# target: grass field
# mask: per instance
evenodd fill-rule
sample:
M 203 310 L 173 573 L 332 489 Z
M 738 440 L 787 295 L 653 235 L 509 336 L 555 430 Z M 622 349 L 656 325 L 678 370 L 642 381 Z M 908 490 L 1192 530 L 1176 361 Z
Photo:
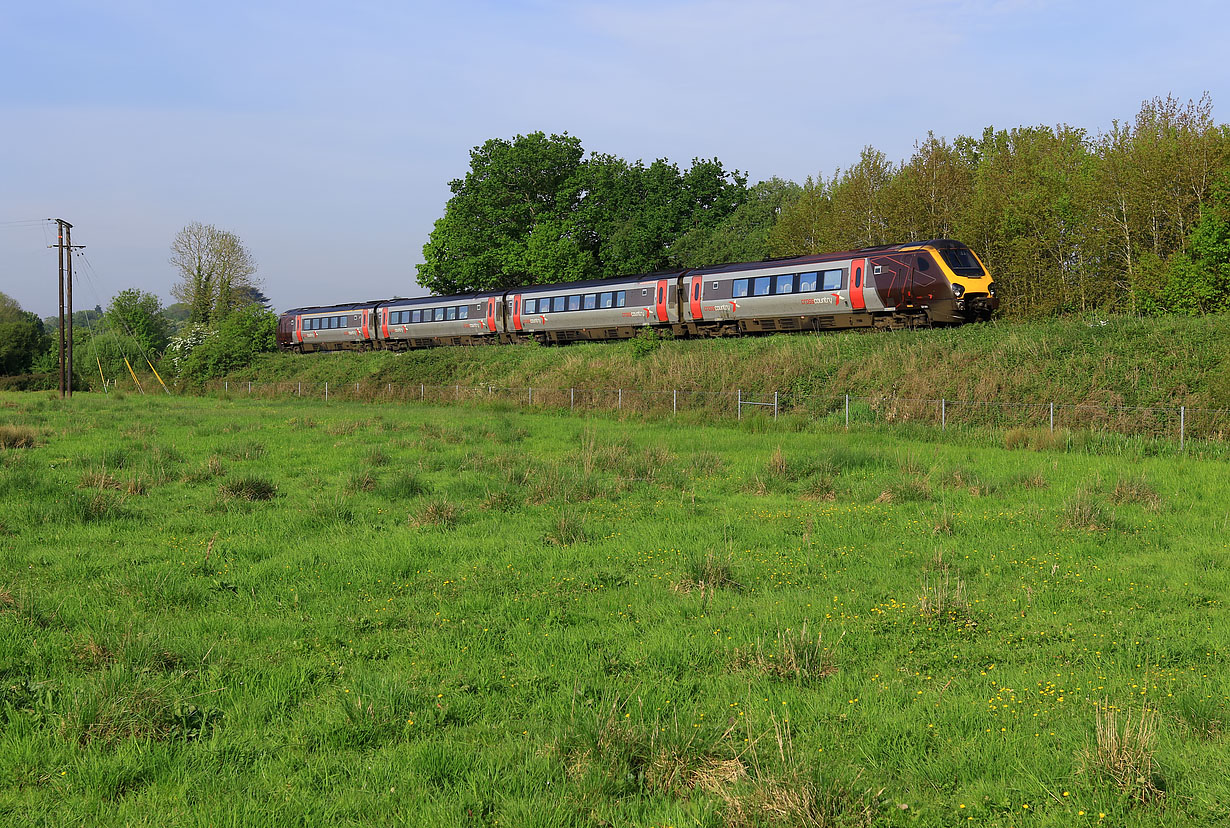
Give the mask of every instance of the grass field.
M 1079 453 L 1046 441 L 918 430 L 845 430 L 790 420 L 707 426 L 464 407 L 83 395 L 65 405 L 44 395 L 0 394 L 0 817 L 5 825 L 705 825 L 1155 826 L 1230 823 L 1227 747 L 1230 635 L 1230 469 L 1220 452 L 1187 455 L 1126 440 Z

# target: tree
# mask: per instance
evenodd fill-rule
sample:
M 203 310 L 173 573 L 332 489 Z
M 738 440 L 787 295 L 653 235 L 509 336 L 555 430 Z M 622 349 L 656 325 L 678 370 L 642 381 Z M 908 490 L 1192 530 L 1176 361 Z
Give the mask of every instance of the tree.
M 425 261 L 418 269 L 418 283 L 441 295 L 654 271 L 672 267 L 672 245 L 687 232 L 710 232 L 747 198 L 746 179 L 739 171 L 726 171 L 719 160 L 694 159 L 691 167 L 683 171 L 666 160 L 631 164 L 612 155 L 595 155 L 586 161 L 579 138 L 537 132 L 508 141 L 494 138 L 471 152 L 471 169 L 465 178 L 450 183 L 453 194 L 423 251 Z
M 424 263 L 418 266 L 418 283 L 437 294 L 451 294 L 497 289 L 546 281 L 537 267 L 553 262 L 567 273 L 585 273 L 593 269 L 592 259 L 572 235 L 569 217 L 581 195 L 575 178 L 584 153 L 580 140 L 567 134 L 547 136 L 537 132 L 507 140 L 493 138 L 471 151 L 471 168 L 464 178 L 450 182 L 451 197 L 423 249 Z
M 173 255 L 169 261 L 179 271 L 179 280 L 172 289 L 173 296 L 191 307 L 190 320 L 195 323 L 216 325 L 230 313 L 245 304 L 244 291 L 259 286 L 255 275 L 257 267 L 252 255 L 235 234 L 195 221 L 183 228 L 176 236 L 171 247 Z
M 746 200 L 713 227 L 697 227 L 687 232 L 672 245 L 670 254 L 673 265 L 677 267 L 698 268 L 733 262 L 763 260 L 771 255 L 770 234 L 780 216 L 802 197 L 803 188 L 793 182 L 773 178 L 749 188 Z
M 29 373 L 35 358 L 51 348 L 51 338 L 47 335 L 42 320 L 35 314 L 21 310 L 20 303 L 0 291 L 0 375 L 11 376 Z
M 168 321 L 163 314 L 160 299 L 154 295 L 134 288 L 119 292 L 112 300 L 106 312 L 106 321 L 109 327 L 120 333 L 130 336 L 137 342 L 141 351 L 151 359 L 164 350 L 169 338 Z

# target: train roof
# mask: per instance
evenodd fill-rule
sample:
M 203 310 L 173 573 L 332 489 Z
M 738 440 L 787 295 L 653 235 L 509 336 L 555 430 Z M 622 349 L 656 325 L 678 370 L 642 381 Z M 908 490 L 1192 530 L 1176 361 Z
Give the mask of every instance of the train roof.
M 849 250 L 799 256 L 772 258 L 753 263 L 732 263 L 703 268 L 698 268 L 688 272 L 700 275 L 757 270 L 772 267 L 785 267 L 794 264 L 802 266 L 862 257 L 879 253 L 891 253 L 926 246 L 930 246 L 942 249 L 965 248 L 963 243 L 950 239 L 933 239 Z
M 514 293 L 519 293 L 523 295 L 539 292 L 565 290 L 595 288 L 602 289 L 614 287 L 623 284 L 635 284 L 663 279 L 676 278 L 686 271 L 682 269 L 675 270 L 577 281 L 570 282 L 546 283 L 527 286 L 508 291 Z
M 293 314 L 316 313 L 326 313 L 334 311 L 340 311 L 359 310 L 371 308 L 380 303 L 381 299 L 363 302 L 347 303 L 318 306 L 308 306 L 288 309 L 282 312 L 282 316 Z

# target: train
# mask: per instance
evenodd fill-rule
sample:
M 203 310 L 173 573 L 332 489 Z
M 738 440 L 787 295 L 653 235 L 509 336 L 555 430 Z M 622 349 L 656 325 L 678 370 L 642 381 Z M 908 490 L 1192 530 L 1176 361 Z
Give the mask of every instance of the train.
M 279 348 L 302 353 L 342 350 L 406 350 L 451 345 L 512 344 L 534 341 L 544 344 L 629 339 L 646 330 L 669 332 L 677 337 L 710 337 L 855 328 L 889 329 L 956 324 L 989 319 L 999 305 L 995 283 L 977 255 L 966 245 L 952 239 L 936 239 L 850 251 L 575 282 L 534 285 L 460 295 L 392 299 L 290 309 L 279 316 L 276 338 Z

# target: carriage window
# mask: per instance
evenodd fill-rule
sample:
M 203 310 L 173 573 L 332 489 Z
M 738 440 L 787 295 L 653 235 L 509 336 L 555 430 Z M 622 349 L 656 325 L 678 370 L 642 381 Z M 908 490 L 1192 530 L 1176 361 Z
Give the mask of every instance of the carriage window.
M 459 307 L 459 311 L 458 318 L 463 320 L 468 318 L 469 305 L 464 305 Z
M 446 320 L 452 321 L 457 318 L 457 307 L 447 307 L 446 310 Z
M 551 297 L 551 302 L 552 312 L 563 312 L 565 308 L 566 297 L 563 296 Z
M 755 278 L 753 285 L 753 294 L 757 296 L 769 295 L 770 291 L 771 277 L 765 276 Z
M 794 292 L 794 274 L 783 274 L 776 277 L 776 281 L 775 294 L 789 294 Z
M 536 307 L 537 301 L 534 299 L 528 299 L 524 301 L 523 314 L 531 315 L 536 313 Z
M 434 321 L 444 321 L 444 308 L 435 308 L 434 311 Z
M 626 306 L 626 291 L 617 291 L 615 295 L 616 299 L 616 307 L 622 307 Z
M 569 311 L 580 310 L 581 304 L 581 295 L 573 295 L 568 297 L 567 298 L 567 307 Z
M 604 292 L 600 294 L 599 303 L 601 308 L 609 308 L 613 306 L 614 293 L 610 292 Z
M 699 300 L 701 291 L 701 284 L 699 281 L 694 284 L 693 291 L 693 300 Z
M 834 290 L 840 290 L 842 286 L 844 273 L 844 269 L 831 269 L 823 272 L 822 285 L 822 289 L 827 291 Z
M 749 289 L 749 279 L 743 278 L 745 279 L 738 279 L 733 281 L 732 286 L 732 298 L 740 298 L 748 295 Z
M 422 314 L 421 310 L 415 310 L 410 313 L 410 322 L 417 323 L 422 321 Z
M 597 306 L 597 294 L 588 294 L 584 296 L 584 309 L 595 309 Z
M 657 293 L 657 303 L 660 304 L 663 302 L 664 294 L 664 289 L 659 285 Z
M 807 272 L 799 275 L 799 283 L 798 292 L 812 292 L 817 290 L 817 272 Z

